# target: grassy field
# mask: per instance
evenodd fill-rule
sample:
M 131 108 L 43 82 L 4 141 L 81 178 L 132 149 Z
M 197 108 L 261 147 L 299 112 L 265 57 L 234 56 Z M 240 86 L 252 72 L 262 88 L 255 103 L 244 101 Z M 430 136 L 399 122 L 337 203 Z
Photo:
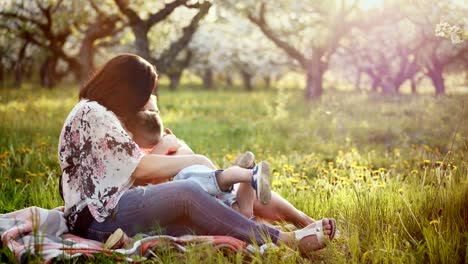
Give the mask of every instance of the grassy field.
M 209 92 L 197 90 L 173 92 L 163 89 L 160 98 L 160 107 L 165 124 L 179 137 L 185 140 L 196 152 L 207 155 L 219 166 L 228 166 L 236 155 L 247 150 L 253 151 L 259 160 L 267 159 L 274 170 L 273 188 L 299 208 L 315 218 L 333 217 L 338 220 L 341 237 L 333 242 L 324 250 L 314 253 L 310 258 L 328 263 L 468 263 L 468 116 L 467 95 L 454 95 L 437 98 L 427 95 L 412 97 L 407 95 L 384 98 L 378 96 L 349 93 L 327 93 L 320 101 L 304 103 L 301 91 L 265 91 L 249 93 L 234 91 Z M 65 118 L 77 100 L 77 89 L 59 88 L 53 91 L 26 88 L 18 91 L 0 89 L 0 214 L 33 205 L 50 209 L 63 204 L 58 192 L 58 179 L 57 140 Z M 209 248 L 195 248 L 183 256 L 162 248 L 152 262 L 181 262 L 198 263 L 243 262 L 240 255 L 224 255 Z M 283 263 L 308 261 L 283 247 L 261 256 L 251 256 L 249 261 Z

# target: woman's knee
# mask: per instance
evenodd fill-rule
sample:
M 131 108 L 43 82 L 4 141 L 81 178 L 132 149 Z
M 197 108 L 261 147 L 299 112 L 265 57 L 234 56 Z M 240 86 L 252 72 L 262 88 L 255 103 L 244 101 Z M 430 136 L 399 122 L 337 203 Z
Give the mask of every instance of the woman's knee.
M 193 199 L 195 197 L 196 197 L 201 194 L 205 194 L 205 193 L 201 186 L 197 183 L 193 181 L 183 180 L 178 180 L 171 183 L 175 186 L 172 186 L 174 192 L 176 192 L 181 195 L 181 197 Z

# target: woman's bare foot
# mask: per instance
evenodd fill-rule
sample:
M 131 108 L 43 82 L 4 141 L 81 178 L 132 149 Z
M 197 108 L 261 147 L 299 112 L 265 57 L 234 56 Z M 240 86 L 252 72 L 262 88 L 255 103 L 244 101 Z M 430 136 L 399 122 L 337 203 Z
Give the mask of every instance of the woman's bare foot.
M 290 239 L 283 240 L 286 244 L 292 247 L 297 246 L 302 254 L 306 255 L 311 252 L 324 248 L 326 245 L 326 237 L 331 240 L 333 239 L 336 233 L 336 221 L 333 219 L 324 218 L 313 223 L 309 225 L 302 229 L 293 232 L 285 233 Z

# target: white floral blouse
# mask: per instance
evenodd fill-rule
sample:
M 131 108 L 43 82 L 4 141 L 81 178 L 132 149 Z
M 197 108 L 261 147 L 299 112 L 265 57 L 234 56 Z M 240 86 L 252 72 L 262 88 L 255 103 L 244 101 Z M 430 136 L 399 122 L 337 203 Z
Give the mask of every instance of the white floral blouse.
M 131 176 L 144 154 L 123 128 L 119 120 L 115 114 L 96 102 L 86 100 L 82 100 L 71 111 L 64 124 L 59 140 L 58 152 L 62 174 L 61 184 L 65 205 L 65 216 L 72 231 L 79 212 L 87 205 L 92 216 L 99 222 L 104 221 L 115 207 L 123 193 L 131 187 L 133 180 Z

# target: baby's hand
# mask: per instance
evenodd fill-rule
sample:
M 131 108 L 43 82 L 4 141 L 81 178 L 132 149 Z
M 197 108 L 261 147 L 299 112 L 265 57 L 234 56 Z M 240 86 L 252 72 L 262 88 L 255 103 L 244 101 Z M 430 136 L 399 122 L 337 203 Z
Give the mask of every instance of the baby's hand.
M 167 150 L 166 154 L 170 154 L 168 155 L 175 153 L 181 146 L 180 142 L 179 141 L 175 135 L 171 134 L 164 134 L 161 140 L 164 145 L 167 149 Z
M 170 134 L 164 134 L 158 143 L 153 149 L 150 154 L 160 154 L 165 155 L 172 154 L 178 150 L 181 146 L 180 142 L 179 141 L 174 135 Z
M 168 128 L 165 128 L 165 134 L 169 134 L 174 135 L 172 131 Z

